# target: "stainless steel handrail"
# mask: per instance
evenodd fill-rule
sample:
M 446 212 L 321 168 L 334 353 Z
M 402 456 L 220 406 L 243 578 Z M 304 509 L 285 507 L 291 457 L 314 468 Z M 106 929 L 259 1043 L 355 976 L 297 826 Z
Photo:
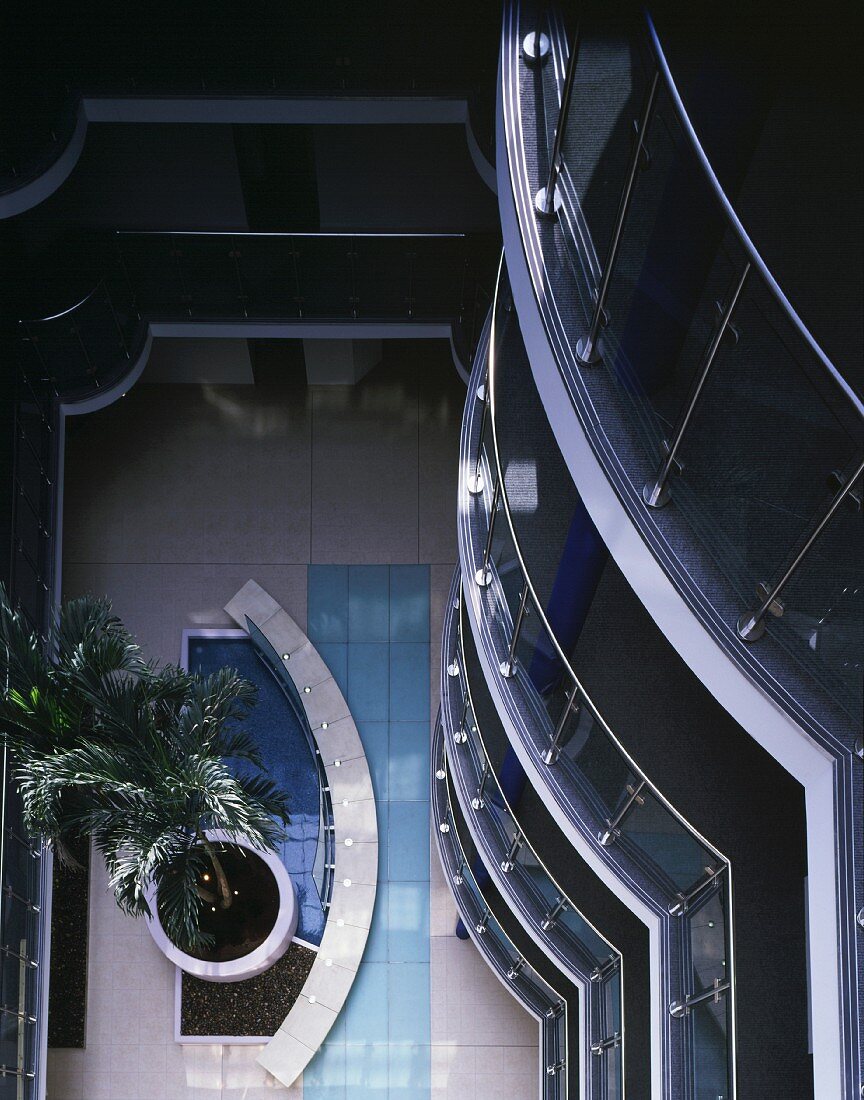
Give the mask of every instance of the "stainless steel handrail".
M 645 18 L 654 58 L 681 125 L 710 185 L 730 224 L 754 267 L 795 328 L 833 380 L 849 400 L 860 417 L 864 418 L 864 402 L 831 361 L 793 307 L 759 253 L 722 188 L 688 115 L 672 75 L 651 15 L 645 10 Z
M 115 237 L 147 237 L 151 236 L 168 237 L 231 237 L 254 238 L 328 238 L 445 239 L 465 239 L 478 235 L 463 232 L 377 231 L 259 231 L 237 230 L 115 230 Z M 485 234 L 491 238 L 494 234 Z

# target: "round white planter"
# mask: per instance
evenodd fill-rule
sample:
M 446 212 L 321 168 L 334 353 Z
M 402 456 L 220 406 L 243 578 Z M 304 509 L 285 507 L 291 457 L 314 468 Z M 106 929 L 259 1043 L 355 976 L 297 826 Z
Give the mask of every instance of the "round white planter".
M 155 886 L 151 886 L 146 893 L 151 913 L 147 921 L 151 936 L 165 956 L 184 971 L 203 980 L 222 982 L 238 981 L 254 977 L 271 967 L 286 951 L 295 933 L 299 916 L 295 888 L 291 878 L 278 856 L 269 852 L 261 852 L 242 840 L 218 830 L 210 830 L 206 835 L 210 841 L 233 844 L 251 851 L 266 864 L 273 874 L 277 884 L 279 896 L 279 908 L 276 922 L 266 940 L 250 953 L 233 960 L 217 962 L 198 959 L 182 951 L 167 938 L 158 917 Z

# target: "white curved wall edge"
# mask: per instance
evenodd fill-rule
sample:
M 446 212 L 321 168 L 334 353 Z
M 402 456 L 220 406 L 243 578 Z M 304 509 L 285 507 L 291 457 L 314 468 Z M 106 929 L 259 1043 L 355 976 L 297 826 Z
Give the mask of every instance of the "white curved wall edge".
M 345 1002 L 361 962 L 373 916 L 377 885 L 378 847 L 377 819 L 371 777 L 359 733 L 341 692 L 323 659 L 290 615 L 257 583 L 250 579 L 225 606 L 226 612 L 245 630 L 247 618 L 256 625 L 281 658 L 299 694 L 326 771 L 333 808 L 335 850 L 333 891 L 321 944 L 300 995 L 276 1033 L 258 1057 L 258 1063 L 287 1088 L 293 1083 L 321 1046 Z
M 494 191 L 495 172 L 478 147 L 470 126 L 468 104 L 464 96 L 236 96 L 202 96 L 181 97 L 133 96 L 104 97 L 84 96 L 79 102 L 74 130 L 65 148 L 44 172 L 13 190 L 0 194 L 0 219 L 12 217 L 36 206 L 56 191 L 72 173 L 82 152 L 89 123 L 261 124 L 312 125 L 431 125 L 464 124 L 469 155 L 481 179 Z
M 222 830 L 208 830 L 205 834 L 208 840 L 242 847 L 255 854 L 269 869 L 277 884 L 279 907 L 275 923 L 265 940 L 253 951 L 238 958 L 220 962 L 201 959 L 184 952 L 169 939 L 158 916 L 157 890 L 152 884 L 145 893 L 151 914 L 145 917 L 149 931 L 160 950 L 170 961 L 190 975 L 213 982 L 233 982 L 255 977 L 271 967 L 281 958 L 294 938 L 299 916 L 295 885 L 283 863 L 276 853 L 257 849 L 241 837 L 236 837 Z
M 660 629 L 696 675 L 734 719 L 804 787 L 807 820 L 809 956 L 814 1072 L 818 1095 L 842 1095 L 843 1069 L 838 940 L 838 872 L 834 828 L 835 812 L 834 759 L 750 679 L 701 624 L 643 540 L 617 496 L 582 429 L 551 348 L 538 307 L 524 250 L 513 194 L 499 82 L 499 97 L 496 114 L 500 218 L 511 288 L 534 379 L 555 437 L 580 495 L 610 554 Z

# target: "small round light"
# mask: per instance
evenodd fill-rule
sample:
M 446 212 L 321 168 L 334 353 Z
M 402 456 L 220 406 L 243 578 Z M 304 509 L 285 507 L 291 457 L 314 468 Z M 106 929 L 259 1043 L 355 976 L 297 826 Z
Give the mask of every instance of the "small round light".
M 317 1003 L 317 997 L 314 995 L 310 995 L 308 999 L 309 1003 L 313 1004 Z
M 446 822 L 442 822 L 439 826 L 440 832 L 445 834 L 450 832 L 450 825 Z
M 349 878 L 347 878 L 343 880 L 343 885 L 347 888 L 351 886 L 353 881 Z
M 239 896 L 239 892 L 238 890 L 234 890 L 233 892 L 234 896 Z
M 208 873 L 204 873 L 206 874 L 203 874 L 203 880 L 206 882 L 210 880 L 210 876 Z
M 327 730 L 329 727 L 329 723 L 323 721 L 320 728 L 323 730 Z
M 344 923 L 344 919 L 340 918 L 338 919 L 337 919 L 336 923 L 338 927 L 343 927 L 345 922 Z
M 303 689 L 304 693 L 311 693 L 312 688 L 310 687 L 312 686 L 305 685 Z
M 340 767 L 341 765 L 341 761 L 340 759 L 336 759 L 335 761 L 334 759 L 334 767 Z
M 290 658 L 290 654 L 286 652 L 282 654 L 282 659 L 287 662 Z
M 347 847 L 351 847 L 353 844 L 353 839 L 351 838 L 346 838 L 343 844 Z
M 446 772 L 442 769 L 438 769 L 435 774 L 436 774 L 436 779 L 440 780 L 444 780 L 446 777 Z
M 212 912 L 216 912 L 216 907 L 214 906 L 211 907 Z
M 714 921 L 710 920 L 708 922 L 708 926 L 709 928 L 713 928 L 714 926 Z
M 344 808 L 345 807 L 349 806 L 349 801 L 347 798 L 342 800 L 342 804 Z
M 325 966 L 331 967 L 333 965 L 333 961 L 332 958 L 328 958 L 326 959 L 325 960 Z

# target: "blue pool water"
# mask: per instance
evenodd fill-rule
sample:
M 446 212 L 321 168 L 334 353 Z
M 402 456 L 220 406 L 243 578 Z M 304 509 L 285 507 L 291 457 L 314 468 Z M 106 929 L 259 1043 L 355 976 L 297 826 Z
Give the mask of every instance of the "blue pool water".
M 223 638 L 191 637 L 189 641 L 189 669 L 207 674 L 225 666 L 232 667 L 258 688 L 258 702 L 245 721 L 263 756 L 265 769 L 272 780 L 288 793 L 290 820 L 279 854 L 296 887 L 299 907 L 297 937 L 317 946 L 321 941 L 325 920 L 313 873 L 318 845 L 320 820 L 318 775 L 303 723 L 274 677 L 257 656 L 254 646 L 248 638 Z

